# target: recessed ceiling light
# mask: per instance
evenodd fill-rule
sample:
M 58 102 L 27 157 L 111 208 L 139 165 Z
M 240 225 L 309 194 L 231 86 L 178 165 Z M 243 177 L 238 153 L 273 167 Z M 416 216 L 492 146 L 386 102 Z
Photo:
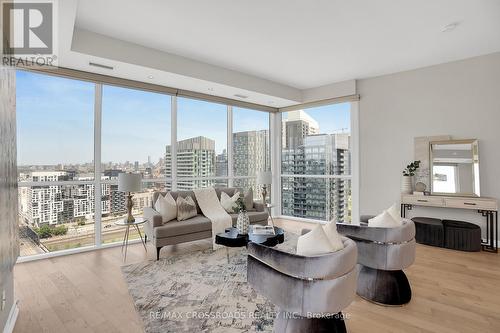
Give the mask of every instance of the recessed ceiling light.
M 154 79 L 154 76 L 152 75 L 148 75 L 148 79 Z
M 460 23 L 461 22 L 455 22 L 448 24 L 442 27 L 441 32 L 450 32 L 456 29 Z
M 234 94 L 234 96 L 240 98 L 245 99 L 249 97 L 249 96 L 244 95 L 240 94 Z

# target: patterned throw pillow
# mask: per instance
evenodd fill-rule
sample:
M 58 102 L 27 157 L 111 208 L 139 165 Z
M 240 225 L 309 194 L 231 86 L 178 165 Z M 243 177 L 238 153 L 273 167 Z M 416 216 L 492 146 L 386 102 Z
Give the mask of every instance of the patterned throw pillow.
M 221 191 L 221 195 L 220 202 L 222 206 L 226 211 L 227 212 L 231 214 L 234 213 L 237 206 L 236 202 L 240 196 L 240 192 L 236 192 L 231 198 L 227 193 Z
M 180 197 L 182 196 L 178 196 L 176 203 L 177 203 L 177 220 L 180 221 L 186 220 L 197 215 L 197 208 L 195 203 L 191 196 L 188 196 L 185 198 Z

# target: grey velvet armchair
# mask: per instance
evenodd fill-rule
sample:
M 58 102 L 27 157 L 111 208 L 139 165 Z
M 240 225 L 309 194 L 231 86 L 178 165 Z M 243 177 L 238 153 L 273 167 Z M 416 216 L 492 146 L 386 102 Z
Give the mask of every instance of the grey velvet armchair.
M 412 265 L 415 259 L 415 227 L 413 221 L 404 219 L 402 226 L 395 228 L 378 228 L 368 227 L 367 221 L 370 216 L 362 216 L 360 225 L 346 224 L 337 223 L 337 229 L 339 233 L 355 241 L 358 248 L 358 255 L 359 273 L 357 287 L 357 294 L 363 298 L 377 304 L 393 306 L 407 304 L 411 299 L 411 288 L 408 280 L 403 270 Z
M 276 333 L 321 332 L 346 332 L 346 328 L 341 311 L 347 307 L 354 299 L 356 290 L 357 270 L 356 272 L 357 250 L 355 242 L 343 236 L 344 249 L 333 253 L 315 256 L 302 256 L 282 251 L 278 249 L 252 243 L 248 244 L 248 269 L 247 278 L 253 288 L 266 297 L 278 307 L 279 311 L 273 327 Z

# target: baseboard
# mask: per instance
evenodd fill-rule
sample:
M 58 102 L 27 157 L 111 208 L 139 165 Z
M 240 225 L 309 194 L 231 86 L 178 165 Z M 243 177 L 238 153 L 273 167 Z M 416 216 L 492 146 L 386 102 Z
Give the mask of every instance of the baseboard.
M 19 313 L 18 300 L 15 300 L 11 308 L 7 321 L 3 330 L 3 333 L 11 333 L 15 330 L 14 329 L 17 319 Z

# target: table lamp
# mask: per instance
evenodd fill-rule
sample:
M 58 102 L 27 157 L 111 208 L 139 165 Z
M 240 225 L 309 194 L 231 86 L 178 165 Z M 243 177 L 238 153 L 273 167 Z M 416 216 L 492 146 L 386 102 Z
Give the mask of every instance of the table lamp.
M 263 204 L 266 205 L 267 188 L 267 184 L 268 185 L 272 184 L 272 175 L 271 171 L 259 171 L 261 172 L 257 172 L 257 183 L 258 185 L 262 185 L 262 194 Z
M 128 192 L 126 203 L 127 213 L 128 213 L 127 218 L 127 223 L 131 223 L 135 221 L 134 217 L 132 215 L 132 209 L 133 205 L 132 196 L 131 192 L 136 192 L 141 190 L 141 174 L 125 173 L 120 173 L 118 176 L 118 191 L 124 192 Z

